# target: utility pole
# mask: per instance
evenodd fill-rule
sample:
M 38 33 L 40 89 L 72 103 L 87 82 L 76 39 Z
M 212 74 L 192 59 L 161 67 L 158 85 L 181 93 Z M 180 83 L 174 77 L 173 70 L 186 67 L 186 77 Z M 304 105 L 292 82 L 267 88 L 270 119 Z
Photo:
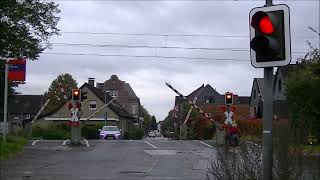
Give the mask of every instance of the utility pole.
M 5 83 L 4 87 L 5 85 L 4 92 L 4 119 L 3 123 L 4 122 L 3 129 L 4 133 L 3 131 L 3 141 L 6 142 L 6 134 L 8 129 L 7 128 L 7 107 L 8 91 L 8 70 L 9 68 L 7 59 L 4 60 L 5 68 Z
M 264 86 L 265 90 L 263 96 L 263 180 L 272 180 L 273 154 L 273 150 L 272 133 L 272 129 L 273 107 L 273 67 L 265 67 L 264 70 Z M 266 5 L 264 6 L 272 6 L 272 0 L 266 0 Z

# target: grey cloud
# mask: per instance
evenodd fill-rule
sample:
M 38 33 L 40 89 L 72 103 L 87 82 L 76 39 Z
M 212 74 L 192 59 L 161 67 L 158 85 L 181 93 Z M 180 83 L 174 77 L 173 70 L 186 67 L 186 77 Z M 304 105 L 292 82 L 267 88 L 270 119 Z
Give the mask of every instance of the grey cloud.
M 239 95 L 250 95 L 253 77 L 262 77 L 262 70 L 253 68 L 249 62 L 201 60 L 166 59 L 152 58 L 108 57 L 54 55 L 42 54 L 38 61 L 28 63 L 27 84 L 21 86 L 17 89 L 24 94 L 43 93 L 49 87 L 50 83 L 58 74 L 67 72 L 73 75 L 80 85 L 90 77 L 95 77 L 97 82 L 102 82 L 110 78 L 111 74 L 117 74 L 120 79 L 129 82 L 147 109 L 161 121 L 166 115 L 169 109 L 173 108 L 175 94 L 163 84 L 168 81 L 184 94 L 188 94 L 198 87 L 203 83 L 212 85 L 220 94 L 230 90 Z M 67 31 L 96 32 L 141 33 L 176 34 L 200 34 L 223 35 L 248 35 L 248 15 L 251 8 L 263 5 L 263 1 L 255 2 L 214 1 L 210 2 L 160 1 L 147 2 L 143 1 L 111 1 L 105 2 L 99 1 L 71 2 L 60 2 L 60 7 L 62 11 L 59 26 L 62 32 Z M 247 37 L 175 37 L 171 36 L 167 38 L 155 36 L 92 35 L 84 34 L 62 34 L 61 36 L 53 38 L 51 42 L 70 43 L 111 44 L 138 45 L 196 47 L 241 48 L 249 48 L 249 41 Z M 189 50 L 164 49 L 144 49 L 76 47 L 67 46 L 63 47 L 54 46 L 54 48 L 45 52 L 108 54 L 149 55 L 194 57 L 234 59 L 244 59 L 249 60 L 249 52 Z M 299 36 L 314 36 L 314 33 L 308 30 L 308 26 L 319 27 L 319 2 L 298 2 L 287 2 L 291 10 L 292 49 L 307 49 L 306 40 L 310 40 L 314 45 L 319 45 L 319 39 L 315 38 L 307 39 L 294 37 Z M 305 53 L 293 54 L 293 61 L 298 57 Z

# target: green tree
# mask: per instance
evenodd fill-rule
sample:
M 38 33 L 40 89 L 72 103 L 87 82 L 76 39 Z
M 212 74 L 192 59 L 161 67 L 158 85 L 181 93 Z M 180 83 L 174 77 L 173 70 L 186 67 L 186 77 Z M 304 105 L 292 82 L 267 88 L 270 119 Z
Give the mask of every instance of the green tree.
M 157 130 L 157 122 L 155 116 L 152 116 L 151 121 L 151 128 L 150 126 L 151 130 Z
M 72 89 L 76 89 L 77 87 L 77 83 L 70 74 L 66 73 L 67 74 L 60 74 L 57 78 L 53 80 L 47 92 L 45 92 L 44 97 L 45 95 L 45 99 L 50 99 L 50 102 L 46 108 L 46 112 L 50 112 L 55 109 L 62 105 L 65 101 L 63 96 L 64 94 L 61 90 L 61 88 L 63 88 L 67 97 L 70 97 L 72 92 Z
M 56 16 L 60 11 L 55 3 L 51 2 L 42 2 L 39 0 L 0 0 L 0 57 L 3 58 L 24 57 L 28 59 L 35 60 L 45 48 L 50 47 L 49 38 L 58 34 L 57 24 L 60 18 Z M 4 63 L 1 59 L 0 66 L 0 106 L 3 106 L 4 74 Z M 18 85 L 13 83 L 8 83 L 8 90 L 9 100 L 16 93 L 14 88 Z
M 148 111 L 145 107 L 141 106 L 141 112 L 142 110 L 141 114 L 144 119 L 143 124 L 144 131 L 145 133 L 149 131 L 151 126 L 151 116 Z
M 167 132 L 165 131 L 172 132 L 174 131 L 174 123 L 173 119 L 172 115 L 173 117 L 173 113 L 171 110 L 163 121 L 161 125 L 161 129 L 162 133 Z
M 306 55 L 305 57 L 300 60 L 298 65 L 300 66 L 299 71 L 291 75 L 286 82 L 287 95 L 292 124 L 297 129 L 306 129 L 308 134 L 310 133 L 317 136 L 320 140 L 320 133 L 319 131 L 320 127 L 320 123 L 319 119 L 320 115 L 320 96 L 319 92 L 320 86 L 320 54 L 319 49 L 315 49 L 313 48 L 311 52 Z
M 25 57 L 33 60 L 37 59 L 39 55 L 45 48 L 50 47 L 49 40 L 51 36 L 58 34 L 57 24 L 60 17 L 54 16 L 60 12 L 57 5 L 53 2 L 46 2 L 38 0 L 2 0 L 0 3 L 0 37 L 1 41 L 0 46 L 0 57 L 10 58 L 15 57 Z

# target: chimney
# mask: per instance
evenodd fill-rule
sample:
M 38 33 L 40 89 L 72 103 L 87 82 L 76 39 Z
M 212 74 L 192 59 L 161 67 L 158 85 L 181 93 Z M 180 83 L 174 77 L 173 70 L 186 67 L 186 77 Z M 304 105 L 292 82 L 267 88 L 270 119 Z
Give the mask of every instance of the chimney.
M 88 84 L 94 87 L 95 78 L 88 78 Z

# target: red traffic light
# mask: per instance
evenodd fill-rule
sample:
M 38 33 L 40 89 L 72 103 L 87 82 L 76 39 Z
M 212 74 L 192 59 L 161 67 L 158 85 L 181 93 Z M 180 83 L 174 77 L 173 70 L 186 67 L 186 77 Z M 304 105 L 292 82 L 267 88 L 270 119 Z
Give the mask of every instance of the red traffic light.
M 74 90 L 73 93 L 76 97 L 77 96 L 79 95 L 79 90 Z
M 263 17 L 259 22 L 259 28 L 261 32 L 266 34 L 268 35 L 273 33 L 274 31 L 274 27 L 270 18 L 269 19 L 269 15 L 268 17 L 267 15 Z
M 80 89 L 72 89 L 72 100 L 77 101 L 78 101 L 82 98 L 79 97 L 81 97 L 81 93 Z
M 268 35 L 272 34 L 275 30 L 274 24 L 273 24 L 271 19 L 266 12 L 259 11 L 255 13 L 252 18 L 251 25 L 254 29 L 258 30 L 262 33 Z
M 226 105 L 230 105 L 233 104 L 233 93 L 228 92 L 226 93 L 225 94 L 225 103 Z

